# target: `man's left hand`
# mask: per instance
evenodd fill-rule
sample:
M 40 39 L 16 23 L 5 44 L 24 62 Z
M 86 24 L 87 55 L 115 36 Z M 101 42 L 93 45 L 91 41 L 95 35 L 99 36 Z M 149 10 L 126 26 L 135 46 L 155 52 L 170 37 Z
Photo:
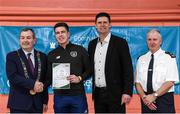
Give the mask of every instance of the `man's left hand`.
M 80 81 L 81 80 L 77 77 L 79 76 L 77 76 L 73 74 L 73 75 L 68 76 L 67 79 L 68 80 L 70 80 L 70 83 L 79 83 Z
M 43 104 L 43 112 L 47 112 L 48 108 L 47 104 Z
M 121 106 L 123 103 L 128 104 L 129 104 L 131 99 L 131 96 L 127 94 L 123 94 L 121 100 Z

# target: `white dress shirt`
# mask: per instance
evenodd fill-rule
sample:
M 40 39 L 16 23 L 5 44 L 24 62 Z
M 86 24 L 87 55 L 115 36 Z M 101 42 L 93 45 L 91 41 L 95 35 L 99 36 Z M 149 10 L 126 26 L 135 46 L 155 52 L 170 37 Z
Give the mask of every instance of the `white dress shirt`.
M 111 33 L 109 33 L 106 37 L 102 43 L 100 40 L 100 38 L 98 41 L 96 47 L 94 59 L 95 67 L 94 72 L 95 70 L 95 83 L 96 87 L 106 87 L 105 71 L 105 63 L 107 51 L 111 35 Z
M 156 91 L 161 87 L 161 85 L 167 81 L 172 81 L 177 82 L 179 81 L 178 68 L 177 70 L 176 58 L 171 57 L 170 55 L 165 53 L 165 51 L 160 48 L 157 52 L 154 53 L 154 58 L 153 73 L 152 80 L 153 90 Z M 144 91 L 147 92 L 147 78 L 148 68 L 152 53 L 150 51 L 144 55 L 141 56 L 138 60 L 136 68 L 136 83 L 140 83 Z M 174 86 L 168 91 L 169 92 L 173 92 L 174 90 Z
M 30 57 L 34 67 L 35 69 L 35 60 L 34 53 L 34 49 L 30 52 L 28 52 L 23 49 L 23 51 L 25 54 L 28 60 L 28 55 L 26 54 L 31 53 Z

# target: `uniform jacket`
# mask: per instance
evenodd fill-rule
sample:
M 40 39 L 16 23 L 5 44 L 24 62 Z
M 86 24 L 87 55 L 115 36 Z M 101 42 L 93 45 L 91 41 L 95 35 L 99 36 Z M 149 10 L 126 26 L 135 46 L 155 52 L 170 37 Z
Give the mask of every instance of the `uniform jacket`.
M 128 44 L 127 43 L 124 39 L 116 37 L 117 36 L 112 35 L 111 36 L 107 52 L 105 63 L 105 76 L 107 89 L 109 97 L 109 100 L 116 101 L 118 100 L 120 103 L 122 94 L 127 94 L 132 95 L 133 85 L 133 71 L 131 59 L 129 52 Z M 91 64 L 91 68 L 93 72 L 93 78 L 92 76 L 93 84 L 93 97 L 94 95 L 95 82 L 94 71 L 94 56 L 96 47 L 98 40 L 98 38 L 97 38 L 93 40 L 89 43 L 89 45 L 88 50 L 90 58 Z
M 27 58 L 22 49 L 19 49 L 18 51 L 20 55 L 20 56 L 24 62 L 27 69 L 28 74 L 29 78 L 25 78 L 25 76 L 22 64 L 18 55 L 17 51 L 14 51 L 7 54 L 6 61 L 6 69 L 7 77 L 10 83 L 10 89 L 8 103 L 8 107 L 13 109 L 26 110 L 30 109 L 34 101 L 34 103 L 37 109 L 41 109 L 43 108 L 43 104 L 47 104 L 48 100 L 48 93 L 47 89 L 43 89 L 45 90 L 41 93 L 37 93 L 36 95 L 32 95 L 28 92 L 35 87 L 34 86 L 34 85 L 37 78 L 38 71 L 38 60 L 36 54 L 37 54 L 37 50 L 34 50 L 35 64 L 35 73 L 33 76 L 32 73 L 31 74 L 30 69 Z M 46 55 L 40 52 L 41 68 L 41 76 L 40 81 L 43 82 L 45 81 L 46 67 Z

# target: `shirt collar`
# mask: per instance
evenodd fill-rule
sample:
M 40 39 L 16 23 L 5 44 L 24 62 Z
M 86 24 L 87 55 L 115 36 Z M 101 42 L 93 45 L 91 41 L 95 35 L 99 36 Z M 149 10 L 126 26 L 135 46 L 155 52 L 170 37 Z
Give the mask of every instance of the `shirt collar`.
M 22 49 L 26 56 L 27 58 L 27 54 L 30 53 L 31 53 L 32 56 L 34 56 L 34 50 L 33 48 L 31 52 L 28 52 L 23 49 Z
M 155 58 L 159 56 L 160 54 L 164 52 L 161 48 L 153 54 Z M 150 57 L 152 53 L 149 51 L 149 55 Z
M 105 43 L 109 43 L 111 35 L 110 31 L 106 37 L 103 42 Z M 98 42 L 100 42 L 100 38 L 99 37 Z

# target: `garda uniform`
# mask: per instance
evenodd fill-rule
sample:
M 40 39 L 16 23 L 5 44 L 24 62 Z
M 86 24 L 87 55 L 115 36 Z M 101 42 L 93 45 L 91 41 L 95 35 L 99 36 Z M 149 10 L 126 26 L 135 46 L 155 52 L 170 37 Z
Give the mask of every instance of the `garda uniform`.
M 78 83 L 70 83 L 70 89 L 54 89 L 54 107 L 55 113 L 61 113 L 59 112 L 66 113 L 70 113 L 74 112 L 78 113 L 82 113 L 86 111 L 87 111 L 87 105 L 85 93 L 84 88 L 84 82 L 83 84 L 84 79 L 88 76 L 90 63 L 88 54 L 86 50 L 83 47 L 70 43 L 68 44 L 67 44 L 65 50 L 64 48 L 60 46 L 53 50 L 48 54 L 48 82 L 49 80 L 48 84 L 49 86 L 52 82 L 52 63 L 70 63 L 70 74 L 73 74 L 77 76 L 81 76 L 81 81 Z M 74 103 L 77 107 L 73 106 L 76 108 L 74 109 L 72 109 L 70 108 Z M 67 105 L 67 110 L 63 110 L 66 109 L 61 107 L 65 107 Z M 66 100 L 64 99 L 66 96 Z
M 154 62 L 153 69 L 152 82 L 153 90 L 156 91 L 160 88 L 162 84 L 168 81 L 172 81 L 177 82 L 179 81 L 178 69 L 177 68 L 176 59 L 174 55 L 167 53 L 163 50 L 160 48 L 158 51 L 153 54 L 154 56 Z M 145 54 L 139 57 L 136 68 L 136 83 L 140 83 L 145 93 L 147 92 L 147 80 L 148 66 L 151 58 L 151 54 L 152 54 L 150 51 Z M 158 99 L 162 99 L 165 95 L 169 94 L 173 94 L 169 96 L 172 96 L 173 96 L 174 89 L 174 85 L 173 87 L 171 87 L 167 93 L 157 98 L 156 101 L 158 101 Z M 173 97 L 172 98 L 172 100 L 166 102 L 172 102 L 172 105 L 174 105 L 174 101 Z M 161 100 L 160 104 L 162 102 Z M 156 104 L 158 105 L 158 103 Z M 157 107 L 158 110 L 158 106 Z M 168 107 L 167 108 L 168 110 Z

